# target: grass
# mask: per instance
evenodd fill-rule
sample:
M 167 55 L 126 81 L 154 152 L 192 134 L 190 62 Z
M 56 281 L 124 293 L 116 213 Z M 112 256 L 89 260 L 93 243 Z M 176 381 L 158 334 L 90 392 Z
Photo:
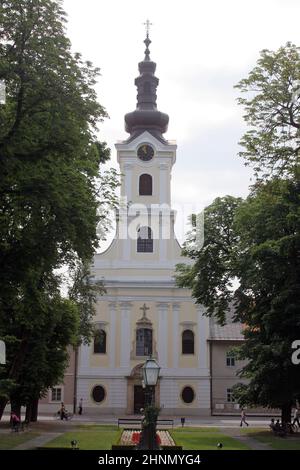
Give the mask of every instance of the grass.
M 258 441 L 269 445 L 272 449 L 277 450 L 300 450 L 300 433 L 293 435 L 289 435 L 284 438 L 276 436 L 269 431 L 261 428 L 254 428 L 250 429 L 243 429 L 242 432 L 250 436 Z
M 39 434 L 35 433 L 13 433 L 9 431 L 8 430 L 8 434 L 4 433 L 1 432 L 0 437 L 0 450 L 8 450 L 13 449 L 23 443 L 33 439 L 39 436 Z
M 78 443 L 79 450 L 110 450 L 112 445 L 117 443 L 120 438 L 122 430 L 118 430 L 117 426 L 85 425 L 75 426 L 74 431 L 69 431 L 49 442 L 45 447 L 48 448 L 71 448 L 70 442 L 75 439 Z
M 186 428 L 182 429 L 177 429 L 172 431 L 171 434 L 177 445 L 182 446 L 184 450 L 218 450 L 217 445 L 219 442 L 223 444 L 223 450 L 249 450 L 250 448 L 243 443 L 235 439 L 225 435 L 218 431 L 218 429 L 212 428 Z

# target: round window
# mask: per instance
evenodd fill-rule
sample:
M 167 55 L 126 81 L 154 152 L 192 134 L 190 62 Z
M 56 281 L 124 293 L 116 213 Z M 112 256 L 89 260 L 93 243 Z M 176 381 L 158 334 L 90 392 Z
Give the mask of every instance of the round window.
M 182 392 L 182 401 L 183 399 L 184 403 L 189 404 L 193 402 L 195 397 L 195 395 L 194 390 L 190 387 L 185 387 Z
M 105 389 L 101 386 L 95 386 L 92 391 L 92 396 L 93 400 L 97 403 L 101 403 L 104 400 L 105 396 Z

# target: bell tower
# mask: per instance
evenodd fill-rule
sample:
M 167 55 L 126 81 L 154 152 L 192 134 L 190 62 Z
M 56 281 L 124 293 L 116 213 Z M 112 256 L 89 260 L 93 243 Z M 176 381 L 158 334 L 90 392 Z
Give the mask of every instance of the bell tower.
M 129 134 L 128 140 L 116 144 L 118 162 L 122 176 L 121 194 L 126 204 L 126 214 L 121 210 L 119 220 L 119 237 L 123 239 L 122 258 L 129 261 L 133 257 L 136 261 L 165 262 L 170 255 L 170 260 L 179 257 L 179 245 L 175 239 L 174 230 L 175 215 L 171 208 L 171 172 L 176 159 L 176 143 L 172 141 L 167 141 L 164 136 L 168 128 L 169 116 L 157 109 L 157 89 L 160 81 L 155 75 L 156 63 L 151 60 L 149 47 L 151 43 L 149 36 L 148 23 L 145 42 L 146 47 L 144 59 L 138 64 L 139 76 L 134 80 L 137 88 L 137 102 L 135 110 L 125 115 L 125 129 Z M 166 247 L 170 241 L 176 242 L 176 247 Z

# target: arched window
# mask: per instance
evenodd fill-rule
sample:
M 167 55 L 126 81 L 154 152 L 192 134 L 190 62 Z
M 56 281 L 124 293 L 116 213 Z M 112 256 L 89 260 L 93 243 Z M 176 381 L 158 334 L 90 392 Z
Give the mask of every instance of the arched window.
M 182 354 L 194 354 L 194 335 L 193 331 L 189 330 L 185 330 L 182 334 Z
M 138 328 L 136 332 L 136 356 L 148 356 L 152 355 L 152 330 L 148 328 Z
M 140 253 L 152 253 L 153 251 L 153 244 L 152 231 L 150 227 L 142 227 L 138 230 L 137 247 L 137 252 Z
M 147 94 L 151 92 L 151 87 L 149 82 L 145 82 L 144 85 L 143 90 L 145 94 Z
M 152 196 L 153 191 L 152 176 L 148 174 L 142 174 L 139 179 L 139 195 L 146 196 Z
M 106 333 L 104 330 L 100 330 L 96 332 L 94 339 L 94 353 L 97 354 L 106 354 Z

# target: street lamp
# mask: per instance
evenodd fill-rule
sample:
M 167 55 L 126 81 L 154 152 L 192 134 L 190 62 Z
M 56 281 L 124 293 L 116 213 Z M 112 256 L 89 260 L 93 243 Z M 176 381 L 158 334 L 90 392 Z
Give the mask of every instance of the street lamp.
M 151 356 L 145 363 L 142 368 L 143 383 L 145 387 L 145 415 L 142 432 L 140 443 L 138 447 L 141 449 L 149 449 L 151 450 L 159 448 L 156 442 L 156 423 L 158 414 L 158 410 L 155 406 L 155 387 L 158 381 L 160 371 L 160 367 L 154 359 Z
M 145 363 L 142 368 L 142 374 L 144 383 L 146 387 L 152 387 L 154 388 L 157 384 L 159 376 L 160 370 L 161 369 L 155 360 L 151 356 Z

